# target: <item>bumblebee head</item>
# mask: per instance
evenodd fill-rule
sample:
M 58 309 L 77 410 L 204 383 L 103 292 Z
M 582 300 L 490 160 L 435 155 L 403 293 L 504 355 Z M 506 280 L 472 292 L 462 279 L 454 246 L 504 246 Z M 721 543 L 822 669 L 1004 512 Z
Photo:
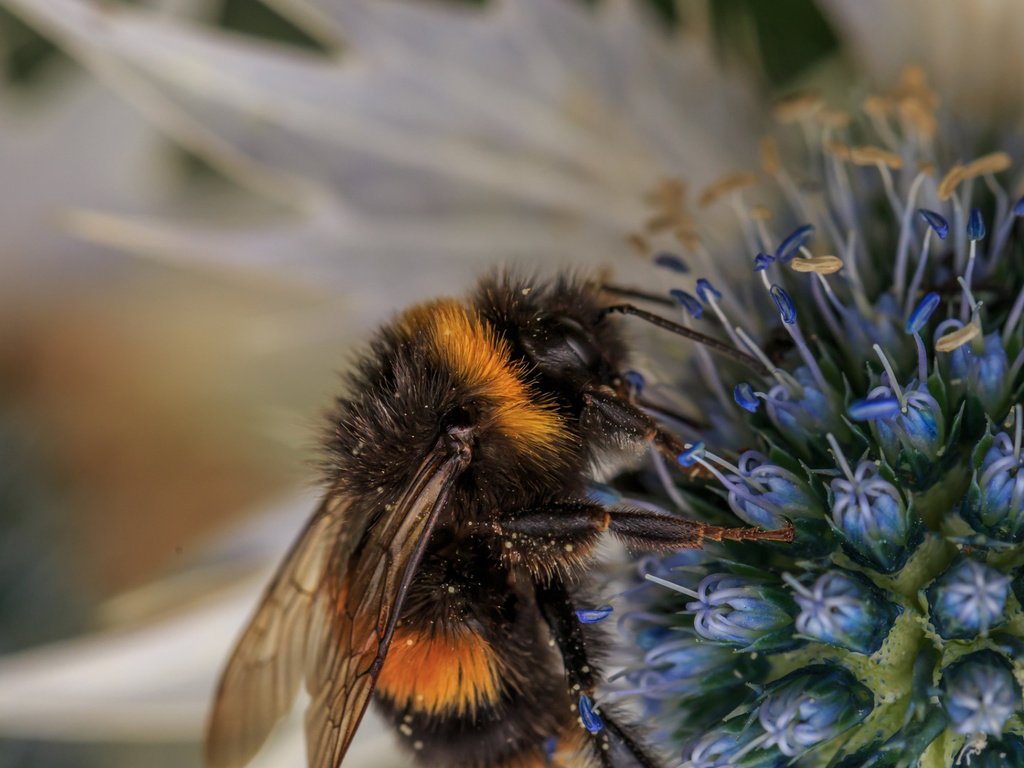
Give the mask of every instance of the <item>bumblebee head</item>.
M 599 289 L 594 283 L 575 276 L 564 276 L 548 283 L 507 274 L 487 278 L 481 285 L 477 298 L 477 306 L 481 314 L 513 346 L 514 352 L 540 377 L 544 390 L 559 392 L 571 398 L 587 387 L 610 384 L 615 380 L 626 356 L 625 348 L 613 321 L 602 314 L 604 303 Z

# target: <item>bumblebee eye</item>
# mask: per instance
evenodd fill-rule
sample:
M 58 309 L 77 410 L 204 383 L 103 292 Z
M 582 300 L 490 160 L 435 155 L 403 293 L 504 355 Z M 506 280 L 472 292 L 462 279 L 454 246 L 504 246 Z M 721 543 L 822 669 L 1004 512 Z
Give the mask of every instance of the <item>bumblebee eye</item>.
M 539 368 L 553 375 L 563 374 L 570 371 L 593 370 L 600 364 L 601 357 L 595 338 L 574 319 L 563 317 L 559 317 L 542 329 L 523 339 L 522 343 L 528 354 Z
M 593 339 L 580 325 L 571 319 L 565 318 L 560 321 L 560 325 L 564 332 L 565 343 L 586 369 L 592 368 L 598 363 L 600 356 Z

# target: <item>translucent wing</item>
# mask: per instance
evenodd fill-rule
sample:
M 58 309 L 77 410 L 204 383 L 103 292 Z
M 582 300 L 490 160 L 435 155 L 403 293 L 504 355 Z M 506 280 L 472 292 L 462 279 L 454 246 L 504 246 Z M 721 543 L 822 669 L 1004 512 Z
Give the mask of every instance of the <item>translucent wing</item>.
M 468 450 L 455 453 L 439 448 L 425 461 L 395 508 L 373 525 L 348 562 L 347 572 L 335 595 L 318 594 L 315 614 L 331 616 L 332 621 L 317 625 L 323 632 L 311 634 L 306 684 L 312 700 L 306 715 L 307 754 L 309 768 L 334 768 L 341 763 L 368 703 L 389 646 L 403 601 L 439 513 L 444 506 L 453 482 L 469 462 Z
M 267 589 L 257 610 L 236 646 L 218 686 L 209 723 L 206 742 L 206 764 L 212 768 L 238 768 L 245 765 L 259 749 L 274 726 L 290 709 L 305 671 L 305 640 L 311 629 L 312 610 L 341 537 L 341 522 L 350 504 L 346 497 L 329 496 L 325 499 L 285 558 Z
M 372 510 L 368 516 L 347 514 L 353 502 L 341 497 L 328 497 L 291 550 L 265 594 L 261 604 L 234 651 L 218 688 L 207 735 L 206 758 L 209 768 L 242 768 L 258 750 L 273 727 L 289 710 L 303 675 L 312 700 L 306 714 L 307 750 L 309 768 L 334 768 L 340 764 L 367 706 L 388 647 L 407 590 L 452 484 L 470 460 L 467 449 L 451 449 L 441 443 L 424 461 L 398 502 L 389 509 Z M 365 532 L 358 521 L 371 520 Z

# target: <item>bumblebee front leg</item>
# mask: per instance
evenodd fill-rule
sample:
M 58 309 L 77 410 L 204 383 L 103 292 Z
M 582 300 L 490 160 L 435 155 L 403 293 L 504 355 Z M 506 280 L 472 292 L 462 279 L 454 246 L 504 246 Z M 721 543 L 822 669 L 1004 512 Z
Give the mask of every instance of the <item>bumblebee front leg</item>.
M 755 540 L 792 541 L 793 527 L 775 530 L 745 527 L 726 528 L 649 511 L 626 508 L 609 508 L 584 500 L 551 503 L 543 508 L 516 511 L 488 524 L 501 557 L 511 564 L 525 566 L 538 578 L 569 575 L 585 562 L 602 534 L 607 531 L 631 548 L 661 551 L 698 548 L 707 540 L 717 541 L 730 540 L 738 541 Z
M 584 394 L 584 409 L 581 415 L 581 423 L 587 431 L 612 441 L 632 441 L 650 444 L 675 466 L 679 456 L 686 448 L 684 441 L 661 427 L 656 421 L 635 405 L 609 388 L 594 388 Z M 706 470 L 699 466 L 687 468 L 686 474 L 691 477 L 707 477 Z
M 599 679 L 599 674 L 587 646 L 587 641 L 567 588 L 561 578 L 554 578 L 538 586 L 536 592 L 538 606 L 563 659 L 571 702 L 576 702 L 582 726 L 591 734 L 595 752 L 603 768 L 614 768 L 610 738 L 631 754 L 634 761 L 641 768 L 658 768 L 661 764 L 624 729 L 619 725 L 609 712 L 601 710 L 595 703 L 594 690 Z

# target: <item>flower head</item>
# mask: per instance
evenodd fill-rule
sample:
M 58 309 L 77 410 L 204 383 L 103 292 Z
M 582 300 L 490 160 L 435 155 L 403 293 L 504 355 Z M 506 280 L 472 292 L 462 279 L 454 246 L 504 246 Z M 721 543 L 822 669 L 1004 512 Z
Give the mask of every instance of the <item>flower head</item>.
M 821 115 L 822 104 L 797 98 L 780 112 L 800 126 L 801 148 L 788 157 L 780 140 L 763 143 L 764 172 L 781 196 L 777 220 L 747 204 L 748 189 L 732 193 L 731 207 L 750 246 L 745 280 L 717 281 L 704 321 L 720 325 L 720 339 L 758 360 L 758 368 L 723 359 L 713 370 L 695 365 L 678 386 L 688 399 L 711 404 L 701 416 L 715 428 L 692 438 L 712 479 L 659 478 L 672 493 L 651 492 L 669 507 L 723 521 L 726 510 L 747 524 L 775 528 L 785 521 L 795 528 L 793 543 L 722 544 L 686 572 L 686 614 L 675 597 L 651 612 L 701 641 L 758 665 L 747 670 L 750 694 L 737 688 L 725 722 L 674 720 L 676 735 L 688 738 L 684 756 L 690 766 L 779 765 L 902 768 L 950 743 L 977 760 L 1016 750 L 1016 731 L 1024 706 L 1009 658 L 1024 641 L 1019 620 L 1024 574 L 1017 548 L 1024 539 L 1024 404 L 1017 403 L 1024 391 L 1024 266 L 1010 236 L 1024 207 L 1013 205 L 1000 177 L 1012 161 L 998 149 L 967 163 L 929 171 L 944 143 L 937 97 L 918 72 L 901 80 L 896 94 L 865 102 L 865 122 L 877 132 L 876 144 Z M 683 712 L 702 683 L 678 679 L 671 698 Z

